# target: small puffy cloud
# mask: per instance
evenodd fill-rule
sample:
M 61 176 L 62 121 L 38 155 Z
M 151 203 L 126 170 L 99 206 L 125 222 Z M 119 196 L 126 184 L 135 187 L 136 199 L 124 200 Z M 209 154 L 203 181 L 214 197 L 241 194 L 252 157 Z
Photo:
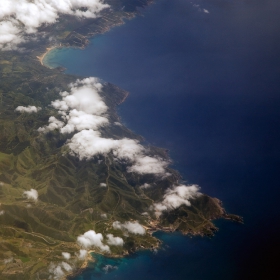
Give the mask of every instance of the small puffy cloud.
M 114 237 L 113 234 L 107 234 L 107 244 L 114 246 L 123 246 L 124 242 L 122 238 L 118 237 Z
M 70 83 L 69 86 L 70 92 L 66 91 L 60 93 L 62 100 L 56 100 L 51 103 L 53 107 L 61 111 L 67 111 L 73 109 L 77 109 L 78 111 L 82 111 L 86 113 L 99 115 L 107 111 L 107 106 L 103 101 L 99 94 L 102 88 L 102 84 L 99 82 L 98 78 L 90 77 L 91 78 L 86 78 L 82 80 L 78 80 L 74 83 Z
M 62 256 L 67 260 L 69 260 L 71 258 L 71 254 L 67 252 L 62 252 Z
M 0 49 L 5 50 L 10 50 L 17 49 L 17 45 L 27 40 L 28 35 L 36 33 L 39 27 L 49 24 L 52 24 L 56 22 L 60 15 L 66 14 L 75 16 L 79 18 L 96 18 L 102 10 L 109 7 L 109 5 L 105 4 L 103 0 L 58 0 L 0 0 Z
M 17 45 L 23 42 L 24 42 L 24 40 L 20 34 L 21 33 L 20 28 L 16 26 L 18 22 L 11 19 L 7 21 L 0 21 L 0 49 L 5 50 L 12 50 L 17 49 Z M 0 15 L 0 20 L 2 19 Z M 1 6 L 1 1 L 0 4 Z
M 184 185 L 174 186 L 176 187 L 167 190 L 163 198 L 162 202 L 156 203 L 155 203 L 153 207 L 157 216 L 158 216 L 164 211 L 169 211 L 178 208 L 182 205 L 190 206 L 191 205 L 190 200 L 195 198 L 201 195 L 200 191 L 199 193 L 199 189 L 200 189 L 198 185 L 190 185 L 188 186 Z
M 106 265 L 101 269 L 104 270 L 105 273 L 111 272 L 112 271 L 118 269 L 118 268 L 119 267 L 110 265 Z
M 65 277 L 65 273 L 62 268 L 61 265 L 54 266 L 56 265 L 52 264 L 51 263 L 49 270 L 50 275 L 49 279 L 52 279 L 56 280 L 61 279 L 64 275 Z
M 129 159 L 133 160 L 135 155 L 142 151 L 142 146 L 138 144 L 135 140 L 125 138 L 120 140 L 117 140 L 109 138 L 105 138 L 101 137 L 101 133 L 98 131 L 91 130 L 83 130 L 75 134 L 68 142 L 68 146 L 72 152 L 72 154 L 78 156 L 80 160 L 85 159 L 90 159 L 97 155 L 102 154 L 107 154 L 111 152 L 118 158 Z
M 119 221 L 115 221 L 115 223 L 114 221 L 112 225 L 114 229 L 118 229 L 122 230 L 123 229 L 122 225 Z
M 166 161 L 148 156 L 141 156 L 137 158 L 136 159 L 135 164 L 128 169 L 128 172 L 135 172 L 141 174 L 164 174 L 165 172 L 165 168 L 166 168 L 168 164 Z
M 38 197 L 38 193 L 37 190 L 33 189 L 29 190 L 31 191 L 25 191 L 23 194 L 23 196 L 30 200 L 32 200 L 37 201 Z
M 73 269 L 69 264 L 65 262 L 61 262 L 61 265 L 65 271 L 69 272 L 73 270 Z
M 57 100 L 52 102 L 52 106 L 58 110 L 65 111 L 73 109 L 77 109 L 78 111 L 82 111 L 88 114 L 100 115 L 106 112 L 108 108 L 102 99 L 99 94 L 102 88 L 102 84 L 99 82 L 98 78 L 90 77 L 91 78 L 86 78 L 82 80 L 78 80 L 74 83 L 70 83 L 70 93 L 65 91 L 61 93 L 62 100 Z
M 142 185 L 138 188 L 145 189 L 152 187 L 151 186 L 151 184 L 146 183 Z
M 65 276 L 65 275 L 73 270 L 73 269 L 69 264 L 65 262 L 62 262 L 56 265 L 53 263 L 52 262 L 49 268 L 49 271 L 50 275 L 49 279 L 52 279 L 56 280 L 60 279 Z
M 9 258 L 3 260 L 4 264 L 7 264 L 13 262 L 14 258 L 13 260 L 13 257 Z
M 71 133 L 75 131 L 75 130 L 80 131 L 86 129 L 93 129 L 95 130 L 104 125 L 109 123 L 108 119 L 104 117 L 88 114 L 84 112 L 74 109 L 69 112 L 68 116 L 64 117 L 67 122 L 67 124 L 60 129 L 60 132 L 64 134 L 67 133 Z
M 40 132 L 44 132 L 44 133 L 55 130 L 55 129 L 59 129 L 63 127 L 65 125 L 64 122 L 60 121 L 54 117 L 52 115 L 49 119 L 49 125 L 44 127 L 41 127 L 37 130 Z
M 129 139 L 125 138 L 118 140 L 107 138 L 102 138 L 100 132 L 96 131 L 89 129 L 91 130 L 83 130 L 77 133 L 69 140 L 67 144 L 71 151 L 71 154 L 79 157 L 80 160 L 85 159 L 90 159 L 97 155 L 103 154 L 104 155 L 112 152 L 114 156 L 118 159 L 123 160 L 121 159 L 128 160 L 134 164 L 127 169 L 128 172 L 135 172 L 141 174 L 152 174 L 163 175 L 168 164 L 167 162 L 161 159 L 155 158 L 150 157 L 143 154 L 144 150 L 143 146 L 139 144 L 137 140 Z
M 102 116 L 108 109 L 106 105 L 100 96 L 99 93 L 102 88 L 102 85 L 97 78 L 92 77 L 81 80 L 77 80 L 76 83 L 69 84 L 70 92 L 65 91 L 61 93 L 62 99 L 60 100 L 56 100 L 51 103 L 54 108 L 58 110 L 62 120 L 58 120 L 53 116 L 49 118 L 49 125 L 37 130 L 41 132 L 46 132 L 57 129 L 64 134 L 87 129 L 91 129 L 96 130 L 102 126 L 107 125 L 109 122 L 105 116 Z
M 88 253 L 87 250 L 81 249 L 78 251 L 80 252 L 75 255 L 77 256 L 79 260 L 84 260 L 87 256 Z
M 209 10 L 202 8 L 201 7 L 199 4 L 193 4 L 194 9 L 195 8 L 200 12 L 202 12 L 208 14 L 210 13 Z
M 115 221 L 112 226 L 113 226 L 114 229 L 119 229 L 125 231 L 127 231 L 133 234 L 135 234 L 144 235 L 146 232 L 145 228 L 141 225 L 140 225 L 138 221 L 133 222 L 129 222 L 121 223 L 119 221 Z
M 21 113 L 36 113 L 41 110 L 41 107 L 31 106 L 30 105 L 26 107 L 24 106 L 19 106 L 14 110 Z
M 148 212 L 144 212 L 140 214 L 144 216 L 149 216 L 149 213 Z
M 82 235 L 80 235 L 77 239 L 78 244 L 82 247 L 86 249 L 93 247 L 99 248 L 101 251 L 110 252 L 110 249 L 108 245 L 104 245 L 102 241 L 103 241 L 103 236 L 101 233 L 97 233 L 93 230 L 89 230 Z
M 107 187 L 107 184 L 105 183 L 100 183 L 100 187 Z

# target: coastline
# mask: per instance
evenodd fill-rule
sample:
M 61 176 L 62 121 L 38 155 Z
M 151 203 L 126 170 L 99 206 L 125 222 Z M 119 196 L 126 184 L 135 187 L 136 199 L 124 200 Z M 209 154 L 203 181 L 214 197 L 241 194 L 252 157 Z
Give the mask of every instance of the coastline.
M 145 251 L 156 252 L 161 248 L 165 241 L 157 238 L 158 242 L 155 246 L 151 247 L 138 246 L 135 250 L 130 252 L 126 251 L 125 253 L 121 254 L 109 254 L 103 253 L 98 250 L 92 250 L 94 249 L 89 250 L 87 256 L 81 265 L 75 271 L 71 271 L 62 278 L 62 280 L 70 280 L 76 279 L 77 276 L 82 275 L 85 270 L 89 267 L 89 263 L 96 263 L 99 261 L 91 254 L 99 255 L 111 259 L 119 259 L 131 256 L 134 252 Z M 177 228 L 160 226 L 156 220 L 150 222 L 149 226 L 143 226 L 146 230 L 148 235 L 152 235 L 155 233 L 159 233 L 161 232 L 167 234 L 171 234 L 176 232 Z M 230 220 L 240 224 L 244 224 L 242 217 L 237 215 L 232 214 L 228 214 L 222 206 L 222 202 L 216 198 L 218 204 L 220 204 L 220 208 L 223 213 L 222 215 L 210 218 L 210 221 L 216 220 L 221 218 L 225 220 Z M 190 238 L 195 237 L 209 237 L 209 238 L 213 237 L 218 230 L 218 228 L 213 223 L 213 227 L 209 229 L 211 229 L 212 233 L 206 234 L 202 231 L 195 232 L 191 231 L 179 231 L 184 236 L 189 236 Z
M 53 69 L 47 65 L 43 63 L 44 59 L 49 52 L 57 48 L 68 48 L 70 47 L 80 49 L 82 50 L 86 48 L 89 43 L 89 39 L 93 39 L 96 35 L 101 35 L 111 30 L 115 27 L 125 24 L 124 18 L 125 19 L 129 20 L 134 18 L 141 13 L 137 12 L 134 12 L 136 13 L 128 14 L 128 13 L 120 18 L 120 21 L 110 25 L 103 29 L 102 31 L 95 34 L 88 34 L 83 37 L 86 39 L 84 44 L 81 46 L 73 46 L 68 44 L 64 44 L 60 43 L 59 46 L 55 46 L 49 47 L 46 48 L 46 52 L 41 55 L 36 57 L 39 61 L 41 65 L 46 67 L 50 69 Z M 147 7 L 154 3 L 155 0 L 148 0 L 147 3 Z M 123 103 L 127 96 L 126 96 L 122 102 L 119 104 Z
M 62 47 L 60 46 L 54 46 L 46 48 L 46 52 L 41 55 L 42 56 L 37 56 L 37 58 L 42 66 L 44 66 L 48 68 L 52 69 L 52 68 L 43 63 L 44 59 L 48 53 L 55 49 L 59 47 Z
M 95 263 L 96 261 L 90 253 L 99 254 L 111 258 L 122 258 L 129 255 L 129 253 L 122 255 L 105 255 L 99 252 L 93 251 L 95 250 L 90 250 L 87 257 L 80 267 L 75 271 L 70 272 L 63 277 L 62 280 L 68 280 L 79 275 L 82 275 L 83 271 L 88 268 L 89 261 Z M 148 233 L 152 235 L 154 233 L 161 231 L 165 233 L 172 233 L 176 232 L 176 228 L 160 226 L 157 221 L 153 220 L 148 226 L 144 226 Z M 220 208 L 222 215 L 216 217 L 212 217 L 208 220 L 211 221 L 222 218 L 229 220 L 234 220 L 234 221 L 242 223 L 242 218 L 236 215 L 232 215 L 225 212 L 225 210 L 222 206 L 221 201 L 217 199 L 217 203 L 220 204 Z M 212 237 L 218 229 L 216 226 L 209 228 L 212 232 L 212 234 L 206 234 L 201 231 L 196 232 L 188 231 L 182 231 L 182 235 L 197 236 L 201 236 L 201 237 L 205 236 Z M 46 52 L 41 56 L 37 56 L 42 66 L 53 69 L 47 65 L 43 63 L 46 56 L 49 52 L 57 48 L 69 48 L 66 46 L 54 46 L 46 49 Z M 136 249 L 136 251 L 141 250 L 153 251 L 153 250 L 161 248 L 160 247 L 162 243 L 159 239 L 159 243 L 155 247 L 151 248 L 146 248 L 141 246 Z M 119 105 L 123 103 L 130 93 L 126 91 L 126 93 L 122 100 L 117 104 Z
M 71 272 L 62 279 L 68 279 L 68 277 L 72 277 L 76 275 L 80 275 L 84 269 L 88 267 L 88 263 L 89 261 L 93 261 L 94 263 L 94 259 L 91 255 L 91 253 L 97 253 L 94 251 L 88 251 L 89 254 L 85 261 L 79 269 L 77 273 L 72 274 Z M 43 62 L 46 56 L 47 55 L 53 50 L 57 48 L 69 48 L 69 46 L 64 46 L 60 44 L 60 46 L 55 46 L 46 48 L 46 52 L 41 55 L 42 56 L 37 56 L 38 60 L 40 61 L 41 65 L 46 67 L 50 69 L 54 69 Z M 145 226 L 146 230 L 150 230 L 149 234 L 153 234 L 154 232 L 161 231 L 168 233 L 169 232 L 174 232 L 176 229 L 160 227 L 151 224 L 151 228 Z M 196 233 L 190 232 L 183 232 L 182 231 L 183 235 L 190 234 L 194 236 L 196 235 L 203 236 L 205 235 L 201 232 Z M 125 96 L 118 105 L 119 105 L 124 102 L 127 97 L 130 94 L 127 92 Z M 120 258 L 125 256 L 126 255 L 121 256 L 120 255 L 116 256 L 111 256 L 109 257 L 116 258 Z M 114 25 L 108 30 L 106 30 L 103 34 L 108 31 L 112 29 Z M 155 248 L 157 249 L 160 245 L 160 242 Z M 149 250 L 150 249 L 142 247 L 144 248 L 141 249 Z M 230 219 L 228 215 L 226 219 Z M 126 22 L 122 22 L 123 25 Z M 224 210 L 222 206 L 220 207 Z M 227 215 L 227 214 L 225 212 L 224 214 Z M 83 49 L 85 48 L 81 48 L 79 49 Z M 215 218 L 212 219 L 216 219 L 216 216 Z
M 213 265 L 211 261 L 212 260 L 216 262 L 216 265 L 218 262 L 221 269 L 222 271 L 222 267 L 227 263 L 223 263 L 223 260 L 227 258 L 229 254 L 230 255 L 232 266 L 232 270 L 235 269 L 235 266 L 239 266 L 239 262 L 234 263 L 235 260 L 236 262 L 236 258 L 242 254 L 244 255 L 240 259 L 245 258 L 247 251 L 246 253 L 245 248 L 250 254 L 249 245 L 254 244 L 253 239 L 254 239 L 251 234 L 253 232 L 258 232 L 259 229 L 259 234 L 263 232 L 261 230 L 265 231 L 267 236 L 269 236 L 268 229 L 266 226 L 262 225 L 256 228 L 252 228 L 251 224 L 246 211 L 251 212 L 253 213 L 252 209 L 254 209 L 253 204 L 251 201 L 257 201 L 257 198 L 256 191 L 258 184 L 255 188 L 255 191 L 250 194 L 249 193 L 247 198 L 246 199 L 247 194 L 247 193 L 243 192 L 247 189 L 243 186 L 243 179 L 238 172 L 238 162 L 235 167 L 234 165 L 231 169 L 233 174 L 235 172 L 234 176 L 231 177 L 231 173 L 227 170 L 227 166 L 224 167 L 219 169 L 218 161 L 217 164 L 217 168 L 214 163 L 215 168 L 207 165 L 207 164 L 212 161 L 205 159 L 206 163 L 199 163 L 202 167 L 201 169 L 197 168 L 197 165 L 199 164 L 194 163 L 194 170 L 196 167 L 198 170 L 199 176 L 201 176 L 207 184 L 209 182 L 210 187 L 212 187 L 214 181 L 213 177 L 215 177 L 215 172 L 220 174 L 216 175 L 222 178 L 220 179 L 215 181 L 214 183 L 217 183 L 217 187 L 215 186 L 212 191 L 212 189 L 211 188 L 212 193 L 217 193 L 221 191 L 223 199 L 223 201 L 227 203 L 227 207 L 235 209 L 236 206 L 238 208 L 238 212 L 242 212 L 245 217 L 247 217 L 248 223 L 244 229 L 240 227 L 240 228 L 236 229 L 235 226 L 232 230 L 231 225 L 224 224 L 222 225 L 226 228 L 224 232 L 222 230 L 216 235 L 218 235 L 217 239 L 216 237 L 211 239 L 211 245 L 209 244 L 208 243 L 203 250 L 198 251 L 204 253 L 199 255 L 202 256 L 207 260 L 206 252 L 207 253 L 209 253 L 208 260 L 209 263 Z M 235 182 L 239 182 L 241 183 L 239 187 L 241 190 L 243 188 L 242 192 L 241 191 L 239 192 L 245 195 L 240 195 L 237 200 L 237 204 L 236 202 L 235 191 L 232 190 L 235 188 L 231 188 L 233 184 L 230 184 L 230 181 L 227 181 L 226 177 L 229 177 L 230 175 L 230 179 L 234 177 Z M 47 63 L 51 62 L 52 57 L 56 57 L 60 56 L 60 54 L 59 49 L 52 54 L 51 53 L 49 57 L 45 57 L 43 63 Z M 216 252 L 221 249 L 220 254 L 223 258 L 217 258 L 218 254 L 213 256 L 213 252 L 211 251 L 210 253 L 210 247 L 213 249 L 215 246 L 215 252 Z M 249 196 L 254 195 L 253 199 L 249 199 L 246 203 L 246 207 L 243 207 L 244 202 L 242 201 L 247 199 Z M 250 169 L 248 173 L 251 173 L 251 176 L 246 174 L 246 177 L 242 172 L 242 176 L 245 177 L 251 178 L 253 173 Z M 251 185 L 250 184 L 256 183 L 253 181 L 253 179 L 252 182 L 247 181 L 246 187 Z M 199 239 L 197 246 L 198 248 L 201 244 L 201 242 L 205 242 L 203 239 L 203 241 Z M 205 176 L 202 172 L 205 165 L 208 169 L 207 168 L 205 172 L 206 174 Z M 190 169 L 190 172 L 188 169 L 187 174 L 188 172 L 193 176 L 191 173 L 196 173 Z M 227 188 L 225 187 L 229 185 L 228 190 L 224 191 L 223 187 Z M 239 190 L 237 185 L 232 187 L 236 187 L 236 192 L 240 191 Z M 195 138 L 194 134 L 194 141 L 197 141 L 199 144 L 199 139 Z M 227 266 L 225 266 L 228 270 L 229 274 L 232 272 Z M 201 270 L 202 270 L 206 268 L 202 265 L 200 266 Z M 195 259 L 197 251 L 196 250 L 193 254 Z M 188 263 L 187 260 L 185 260 L 185 261 L 190 267 L 192 263 Z M 258 219 L 263 218 L 262 216 L 258 214 Z M 206 242 L 210 243 L 209 239 L 207 238 L 206 237 Z M 221 159 L 221 163 L 220 165 L 226 161 Z M 253 218 L 252 216 L 251 223 L 254 222 L 254 216 Z M 219 138 L 217 137 L 214 139 L 218 142 Z M 218 220 L 219 226 L 221 222 L 224 223 L 224 221 L 219 221 Z M 236 253 L 238 247 L 242 248 Z M 206 176 L 211 173 L 209 172 L 211 171 L 212 172 L 211 176 Z M 269 177 L 266 175 L 262 175 L 266 178 Z M 208 116 L 210 121 L 212 116 Z M 195 130 L 190 130 L 190 134 Z M 190 156 L 191 160 L 195 157 Z M 239 246 L 242 242 L 243 247 Z M 187 242 L 189 241 L 189 238 L 186 238 Z M 209 275 L 213 274 L 213 272 L 210 272 Z M 203 150 L 203 145 L 201 144 L 200 144 L 202 148 Z M 250 265 L 247 261 L 248 267 L 250 266 Z M 203 112 L 201 112 L 201 113 L 204 118 Z M 40 52 L 43 53 L 44 49 Z M 203 128 L 199 128 L 202 130 L 203 132 Z M 171 266 L 172 264 L 167 263 L 172 267 Z M 198 100 L 201 102 L 200 98 Z M 209 103 L 209 108 L 211 105 Z M 242 240 L 246 240 L 246 245 L 245 242 L 245 241 Z M 213 268 L 215 266 L 215 262 L 214 264 Z M 224 275 L 222 272 L 220 274 Z M 175 157 L 175 161 L 177 162 L 176 159 Z M 254 238 L 257 239 L 257 236 Z M 228 277 L 230 278 L 229 280 L 233 278 Z M 43 65 L 47 67 L 49 66 Z M 225 115 L 225 119 L 227 120 Z M 261 169 L 261 165 L 259 168 Z M 247 235 L 249 235 L 248 239 Z M 209 278 L 209 280 L 213 279 Z M 143 135 L 145 134 L 140 133 Z M 185 258 L 185 255 L 181 255 L 184 256 Z M 188 120 L 187 117 L 186 120 Z M 214 128 L 213 131 L 215 131 Z M 216 134 L 219 135 L 219 133 Z M 227 173 L 228 171 L 229 175 Z M 222 249 L 219 248 L 222 247 Z M 203 263 L 203 261 L 200 262 Z M 210 103 L 211 99 L 209 102 Z M 230 125 L 230 120 L 229 123 Z M 248 161 L 249 163 L 249 158 Z M 210 171 L 207 170 L 209 169 Z M 233 254 L 235 253 L 236 255 Z M 105 277 L 100 277 L 103 278 Z

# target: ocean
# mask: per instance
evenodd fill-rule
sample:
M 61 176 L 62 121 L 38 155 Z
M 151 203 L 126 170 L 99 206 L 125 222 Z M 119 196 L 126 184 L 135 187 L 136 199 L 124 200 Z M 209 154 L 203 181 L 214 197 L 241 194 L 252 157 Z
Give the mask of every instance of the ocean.
M 168 149 L 175 169 L 180 171 L 187 183 L 199 184 L 203 192 L 222 200 L 227 211 L 244 217 L 245 225 L 219 220 L 214 223 L 221 229 L 213 238 L 191 237 L 178 234 L 155 233 L 164 242 L 158 252 L 142 251 L 123 259 L 110 259 L 95 255 L 98 263 L 74 280 L 103 279 L 202 279 L 273 279 L 278 267 L 277 259 L 280 251 L 279 236 L 280 232 L 279 221 L 280 132 L 280 2 L 276 0 L 156 0 L 154 4 L 141 11 L 142 15 L 130 20 L 106 33 L 93 38 L 86 50 L 70 49 L 56 49 L 47 55 L 44 62 L 51 67 L 62 66 L 67 68 L 66 73 L 88 76 L 95 76 L 112 83 L 130 92 L 129 96 L 118 110 L 124 124 L 145 138 L 148 143 Z

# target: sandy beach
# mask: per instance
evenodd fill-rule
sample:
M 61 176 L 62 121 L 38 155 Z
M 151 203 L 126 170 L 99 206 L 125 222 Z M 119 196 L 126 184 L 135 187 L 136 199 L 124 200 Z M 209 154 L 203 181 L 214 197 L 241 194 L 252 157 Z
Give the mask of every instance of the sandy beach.
M 40 61 L 41 65 L 45 66 L 47 66 L 43 64 L 43 61 L 46 55 L 52 50 L 56 48 L 57 48 L 57 46 L 53 46 L 53 47 L 46 48 L 46 52 L 41 55 L 42 56 L 37 56 L 38 60 Z

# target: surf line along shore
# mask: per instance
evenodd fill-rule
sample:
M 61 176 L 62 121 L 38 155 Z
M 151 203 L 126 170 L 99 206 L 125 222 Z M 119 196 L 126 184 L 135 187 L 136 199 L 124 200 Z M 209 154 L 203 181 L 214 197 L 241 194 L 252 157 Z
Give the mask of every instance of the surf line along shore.
M 37 57 L 43 67 L 44 66 L 49 68 L 51 67 L 49 67 L 43 63 L 44 59 L 48 53 L 54 49 L 61 47 L 62 47 L 61 43 L 59 46 L 55 46 L 47 48 L 46 47 L 46 52 L 41 55 L 42 56 L 37 56 Z

